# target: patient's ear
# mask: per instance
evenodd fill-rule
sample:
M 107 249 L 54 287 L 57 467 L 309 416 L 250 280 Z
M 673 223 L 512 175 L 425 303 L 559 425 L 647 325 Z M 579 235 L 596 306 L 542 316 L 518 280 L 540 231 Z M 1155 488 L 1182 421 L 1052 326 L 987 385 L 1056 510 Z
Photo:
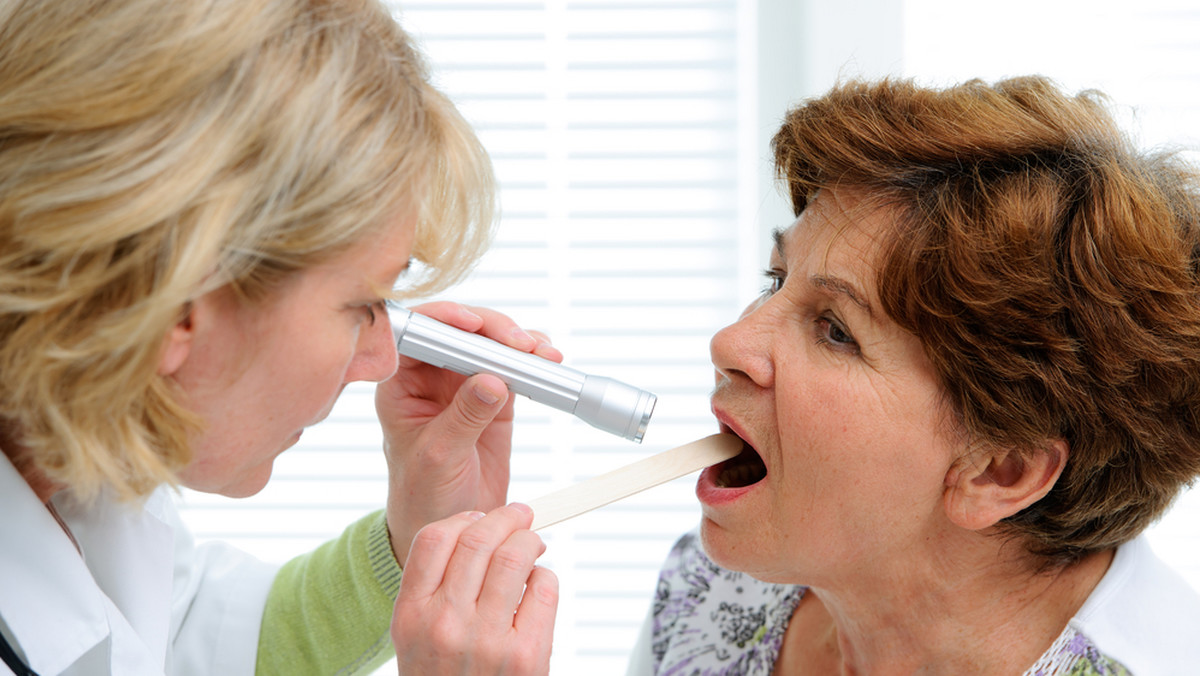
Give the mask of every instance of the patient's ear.
M 170 376 L 177 372 L 186 360 L 191 351 L 195 335 L 195 303 L 188 303 L 183 309 L 181 318 L 170 330 L 164 338 L 162 347 L 160 351 L 160 361 L 158 366 L 157 373 L 162 376 Z
M 979 530 L 989 527 L 1038 501 L 1049 492 L 1063 471 L 1068 457 L 1068 446 L 1065 440 L 1049 440 L 1042 448 L 1020 453 L 1011 449 L 998 449 L 958 460 L 950 468 L 945 476 L 944 503 L 947 514 L 951 521 L 963 528 Z

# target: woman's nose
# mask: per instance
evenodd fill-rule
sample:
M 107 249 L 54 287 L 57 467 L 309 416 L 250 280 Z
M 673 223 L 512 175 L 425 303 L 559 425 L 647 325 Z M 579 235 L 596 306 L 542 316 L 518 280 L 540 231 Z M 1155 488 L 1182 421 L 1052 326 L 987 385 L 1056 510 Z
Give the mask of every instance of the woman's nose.
M 380 382 L 389 379 L 398 369 L 398 353 L 396 349 L 390 319 L 384 309 L 378 309 L 374 322 L 363 326 L 360 332 L 357 350 L 350 368 L 347 373 L 347 382 L 361 381 Z
M 710 341 L 711 358 L 720 379 L 733 380 L 744 377 L 761 388 L 773 386 L 774 370 L 771 340 L 773 334 L 769 314 L 764 309 L 764 303 L 759 300 L 751 304 L 734 323 L 718 331 Z

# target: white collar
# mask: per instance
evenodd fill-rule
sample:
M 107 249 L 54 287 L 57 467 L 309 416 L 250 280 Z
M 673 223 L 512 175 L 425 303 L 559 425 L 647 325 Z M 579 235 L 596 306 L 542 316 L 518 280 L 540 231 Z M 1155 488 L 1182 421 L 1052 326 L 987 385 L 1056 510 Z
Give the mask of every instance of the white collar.
M 1192 673 L 1200 657 L 1200 649 L 1195 642 L 1196 627 L 1200 626 L 1200 595 L 1176 572 L 1155 555 L 1146 536 L 1142 534 L 1117 548 L 1109 569 L 1071 621 L 1071 626 L 1091 640 L 1106 655 L 1120 662 L 1134 674 Z
M 30 668 L 39 673 L 60 673 L 109 634 L 102 593 L 94 584 L 82 558 L 67 535 L 5 455 L 0 454 L 0 499 L 3 505 L 3 516 L 0 520 L 0 541 L 9 543 L 0 559 L 0 611 L 8 628 L 25 654 Z
M 101 642 L 112 637 L 109 649 L 113 666 L 137 664 L 163 670 L 169 631 L 173 533 L 154 513 L 165 496 L 153 496 L 143 511 L 103 499 L 87 507 L 75 504 L 62 493 L 53 500 L 85 553 L 83 557 L 48 510 L 5 456 L 0 461 L 0 542 L 11 543 L 0 557 L 0 613 L 34 672 L 53 674 L 64 670 Z

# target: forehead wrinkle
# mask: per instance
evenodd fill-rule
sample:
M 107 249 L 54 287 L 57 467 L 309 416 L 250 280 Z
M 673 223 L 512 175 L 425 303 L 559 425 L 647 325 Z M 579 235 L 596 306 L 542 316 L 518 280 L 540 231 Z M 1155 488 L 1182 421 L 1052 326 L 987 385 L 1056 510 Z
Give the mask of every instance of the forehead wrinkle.
M 830 293 L 846 297 L 854 304 L 864 310 L 871 319 L 875 318 L 872 308 L 865 295 L 858 290 L 852 283 L 842 277 L 825 273 L 814 273 L 808 277 L 809 283 L 818 288 Z M 774 229 L 771 234 L 774 244 L 775 251 L 783 260 L 787 260 L 787 252 L 788 240 L 800 226 L 800 218 L 791 227 Z M 825 244 L 827 258 L 840 238 L 846 247 L 844 236 L 853 223 L 847 218 L 845 223 L 836 223 L 827 215 L 821 214 L 825 227 L 832 227 L 836 233 Z M 846 210 L 842 209 L 841 213 L 845 214 Z

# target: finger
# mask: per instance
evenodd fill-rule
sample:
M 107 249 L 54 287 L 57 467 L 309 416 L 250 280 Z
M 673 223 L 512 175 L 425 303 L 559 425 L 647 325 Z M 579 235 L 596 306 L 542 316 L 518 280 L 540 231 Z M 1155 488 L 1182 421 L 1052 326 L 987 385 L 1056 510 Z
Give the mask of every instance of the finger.
M 477 604 L 494 553 L 516 530 L 528 528 L 532 521 L 532 513 L 528 507 L 511 505 L 495 509 L 462 531 L 449 561 L 445 566 L 446 572 L 444 577 L 445 597 L 460 607 Z
M 420 530 L 414 538 L 406 559 L 398 599 L 417 599 L 432 596 L 442 584 L 447 566 L 453 555 L 462 532 L 485 515 L 478 512 L 465 512 L 428 525 Z
M 557 576 L 547 568 L 536 566 L 527 580 L 525 593 L 513 619 L 513 626 L 526 640 L 534 642 L 536 654 L 544 655 L 544 660 L 548 661 L 551 649 L 553 630 L 559 597 L 559 588 Z
M 537 559 L 545 550 L 545 545 L 537 534 L 527 530 L 518 530 L 496 549 L 491 558 L 478 600 L 477 615 L 487 623 L 500 623 L 504 626 L 512 626 L 514 614 L 518 608 Z
M 529 332 L 538 342 L 537 346 L 531 351 L 536 355 L 548 360 L 560 363 L 563 361 L 564 355 L 557 348 L 552 345 L 550 340 L 545 333 L 538 331 L 531 331 Z
M 414 311 L 465 331 L 476 332 L 484 325 L 484 318 L 474 311 L 475 309 L 459 303 L 444 301 L 436 301 L 415 306 L 410 309 Z
M 528 352 L 537 348 L 542 342 L 523 329 L 511 318 L 505 314 L 492 309 L 476 306 L 469 306 L 442 301 L 415 306 L 413 310 L 461 330 L 479 334 L 513 348 Z
M 449 405 L 430 422 L 426 434 L 440 449 L 457 448 L 472 450 L 485 428 L 492 423 L 504 408 L 510 394 L 502 380 L 492 375 L 480 374 L 468 378 L 455 394 Z
M 540 340 L 517 324 L 512 318 L 500 312 L 482 307 L 472 306 L 468 308 L 483 319 L 483 324 L 476 332 L 512 348 L 527 352 L 531 352 L 546 341 Z

